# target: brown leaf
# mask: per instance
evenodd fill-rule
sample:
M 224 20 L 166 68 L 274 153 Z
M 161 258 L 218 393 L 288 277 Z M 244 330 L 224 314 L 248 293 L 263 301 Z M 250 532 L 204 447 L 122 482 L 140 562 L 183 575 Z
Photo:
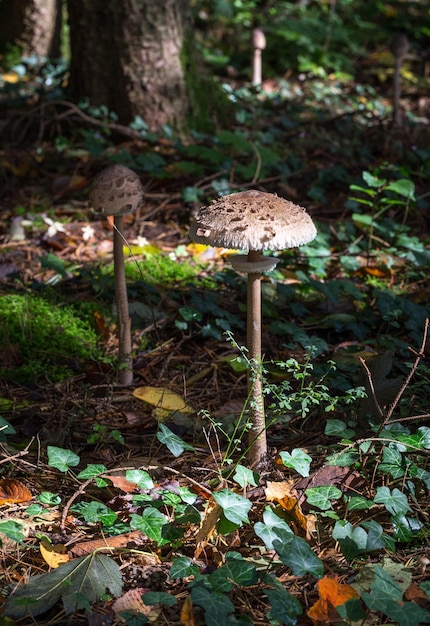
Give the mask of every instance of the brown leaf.
M 127 480 L 125 476 L 117 475 L 104 475 L 104 477 L 111 481 L 113 485 L 117 488 L 121 489 L 124 493 L 132 493 L 136 488 L 136 484 Z
M 0 480 L 0 505 L 8 504 L 12 504 L 30 501 L 33 497 L 29 489 L 22 484 L 19 480 L 4 478 Z
M 180 621 L 182 626 L 195 626 L 195 621 L 193 613 L 193 609 L 192 600 L 190 595 L 188 595 L 185 600 L 181 610 Z
M 278 482 L 268 482 L 265 491 L 266 497 L 268 501 L 276 500 L 284 510 L 288 519 L 292 526 L 295 534 L 310 539 L 315 529 L 315 525 L 316 517 L 312 514 L 304 515 L 301 508 L 296 492 L 291 481 L 282 481 Z
M 317 585 L 319 596 L 318 600 L 307 612 L 308 617 L 316 624 L 325 624 L 329 625 L 339 621 L 340 617 L 335 608 L 340 606 L 349 600 L 360 597 L 357 591 L 351 586 L 347 584 L 339 583 L 337 576 L 331 577 L 326 576 L 318 581 Z
M 70 549 L 69 553 L 75 557 L 82 556 L 92 553 L 95 549 L 109 548 L 107 549 L 116 548 L 122 548 L 127 547 L 127 545 L 133 542 L 138 542 L 144 540 L 145 536 L 141 531 L 135 531 L 124 534 L 100 539 L 77 543 Z M 147 564 L 154 564 L 152 561 Z M 155 561 L 155 557 L 152 557 Z
M 154 607 L 144 604 L 141 597 L 149 589 L 143 588 L 136 588 L 130 590 L 117 599 L 111 607 L 116 615 L 128 611 L 144 615 L 148 617 L 155 614 Z M 159 615 L 160 609 L 157 609 L 156 613 Z
M 326 465 L 309 476 L 298 480 L 294 485 L 295 489 L 300 492 L 312 487 L 316 487 L 332 485 L 337 487 L 344 491 L 351 487 L 355 489 L 362 489 L 364 485 L 363 479 L 357 471 L 352 470 L 348 467 Z
M 411 583 L 407 589 L 405 593 L 405 599 L 416 603 L 422 607 L 424 607 L 428 604 L 428 600 L 427 596 L 421 588 L 415 583 Z
M 213 533 L 222 513 L 222 507 L 212 499 L 207 504 L 205 515 L 195 538 L 196 548 L 194 557 L 198 558 L 204 548 L 204 546 L 208 541 Z

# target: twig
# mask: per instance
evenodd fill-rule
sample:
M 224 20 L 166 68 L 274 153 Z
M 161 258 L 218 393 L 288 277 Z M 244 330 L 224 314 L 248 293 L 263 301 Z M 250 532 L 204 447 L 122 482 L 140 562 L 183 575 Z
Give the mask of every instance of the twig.
M 407 376 L 402 386 L 394 400 L 390 406 L 388 410 L 387 415 L 383 424 L 382 429 L 387 423 L 391 417 L 401 398 L 409 384 L 418 367 L 420 362 L 424 356 L 428 333 L 429 323 L 429 318 L 426 318 L 424 326 L 423 337 L 421 346 L 419 352 L 415 353 L 416 357 L 414 363 Z
M 365 360 L 361 357 L 358 357 L 361 363 L 366 372 L 371 393 L 373 399 L 378 412 L 382 420 L 384 420 L 384 413 L 381 407 L 377 398 L 373 382 L 372 375 L 368 366 Z
M 34 440 L 34 436 L 27 445 L 25 449 L 13 455 L 10 455 L 0 460 L 0 464 L 11 462 L 24 456 L 28 454 L 29 449 L 32 444 Z M 7 449 L 0 445 L 0 449 L 4 454 L 8 454 L 8 453 Z M 27 461 L 21 461 L 24 463 L 33 467 L 37 467 L 35 465 L 30 463 Z

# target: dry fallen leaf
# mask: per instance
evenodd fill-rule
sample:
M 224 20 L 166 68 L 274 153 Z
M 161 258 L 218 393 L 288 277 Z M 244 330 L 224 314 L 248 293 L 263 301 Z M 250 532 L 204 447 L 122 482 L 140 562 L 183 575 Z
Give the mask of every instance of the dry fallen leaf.
M 192 600 L 190 595 L 188 595 L 185 600 L 181 610 L 180 621 L 182 626 L 195 626 L 195 621 L 193 611 L 193 607 Z
M 266 498 L 269 502 L 275 500 L 283 508 L 296 535 L 310 539 L 315 529 L 316 516 L 312 514 L 307 515 L 303 514 L 296 492 L 291 481 L 270 482 L 268 481 L 265 491 Z
M 206 509 L 205 514 L 195 538 L 196 549 L 195 551 L 194 558 L 198 558 L 207 543 L 210 539 L 221 516 L 222 512 L 221 506 L 212 499 L 208 503 Z
M 307 613 L 308 617 L 317 625 L 329 625 L 336 621 L 339 621 L 340 617 L 335 608 L 340 606 L 349 600 L 360 597 L 357 591 L 351 586 L 347 584 L 339 583 L 337 576 L 331 577 L 326 576 L 317 582 L 319 597 L 318 601 L 311 607 Z
M 134 531 L 106 538 L 80 542 L 74 545 L 69 552 L 75 557 L 82 556 L 104 548 L 111 550 L 113 548 L 124 548 L 131 543 L 142 543 L 145 539 L 145 535 L 140 531 Z M 153 565 L 159 562 L 156 558 L 150 555 L 143 555 L 148 557 L 148 564 Z
M 136 483 L 131 482 L 126 479 L 125 476 L 117 475 L 104 475 L 104 477 L 111 481 L 114 487 L 121 489 L 124 493 L 132 493 L 136 488 Z
M 137 388 L 133 391 L 133 395 L 137 398 L 154 406 L 158 409 L 171 412 L 177 411 L 183 413 L 193 413 L 194 409 L 188 405 L 182 397 L 176 393 L 166 388 L 146 386 Z
M 33 497 L 29 489 L 22 484 L 19 480 L 4 478 L 0 480 L 0 505 L 8 504 L 12 504 L 30 501 Z
M 39 547 L 40 551 L 43 558 L 50 567 L 54 569 L 60 565 L 69 561 L 69 557 L 65 546 L 61 544 L 54 545 L 50 544 L 47 540 L 41 540 Z
M 141 596 L 149 590 L 145 588 L 136 588 L 130 590 L 117 599 L 111 607 L 116 615 L 128 611 L 132 613 L 141 614 L 147 617 L 156 615 L 157 617 L 160 612 L 160 608 L 155 610 L 153 606 L 145 605 L 141 598 Z

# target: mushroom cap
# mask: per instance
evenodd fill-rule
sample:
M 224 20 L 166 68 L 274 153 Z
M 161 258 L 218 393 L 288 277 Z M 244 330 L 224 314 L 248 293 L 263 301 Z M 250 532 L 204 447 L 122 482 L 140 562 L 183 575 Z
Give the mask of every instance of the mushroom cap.
M 250 190 L 224 196 L 212 202 L 209 206 L 201 208 L 190 228 L 190 238 L 197 243 L 242 250 L 279 250 L 299 246 L 311 241 L 316 237 L 317 231 L 315 225 L 305 209 L 272 193 L 267 193 L 256 190 Z
M 266 47 L 266 38 L 264 33 L 261 29 L 257 28 L 252 31 L 252 42 L 253 48 L 261 50 L 264 50 Z
M 91 186 L 89 197 L 91 205 L 96 212 L 100 212 L 104 215 L 120 216 L 135 211 L 142 201 L 144 194 L 144 190 L 138 175 L 132 170 L 125 166 L 118 164 L 114 164 L 101 171 L 95 178 Z

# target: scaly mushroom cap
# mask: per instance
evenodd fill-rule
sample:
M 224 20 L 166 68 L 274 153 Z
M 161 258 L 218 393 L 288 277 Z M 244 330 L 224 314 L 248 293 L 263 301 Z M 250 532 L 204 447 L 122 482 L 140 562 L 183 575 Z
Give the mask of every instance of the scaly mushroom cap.
M 305 209 L 274 194 L 262 192 L 255 190 L 249 190 L 224 196 L 214 201 L 208 206 L 201 209 L 190 229 L 190 238 L 198 243 L 233 249 L 250 250 L 279 250 L 300 246 L 313 240 L 316 236 L 317 232 L 312 220 Z
M 138 175 L 133 171 L 127 167 L 119 164 L 115 164 L 106 168 L 96 176 L 91 187 L 89 196 L 90 204 L 96 212 L 100 212 L 104 215 L 120 216 L 135 211 L 141 203 L 144 195 L 144 190 Z

